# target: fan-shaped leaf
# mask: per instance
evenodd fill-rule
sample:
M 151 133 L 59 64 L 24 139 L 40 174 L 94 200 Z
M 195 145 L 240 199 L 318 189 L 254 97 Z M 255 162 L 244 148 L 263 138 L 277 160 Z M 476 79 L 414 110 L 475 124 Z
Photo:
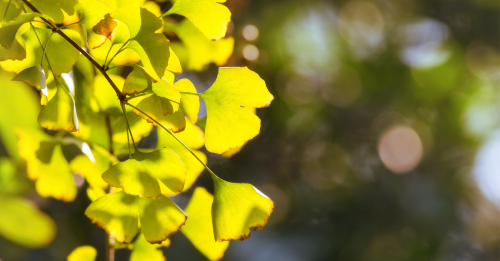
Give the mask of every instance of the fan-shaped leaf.
M 112 10 L 102 2 L 95 0 L 79 0 L 80 6 L 81 19 L 80 21 L 85 27 L 87 33 L 88 43 L 89 47 L 93 49 L 99 47 L 104 44 L 108 37 L 103 35 L 98 34 L 93 31 L 94 26 L 98 24 L 104 18 L 106 14 L 109 14 Z
M 124 94 L 131 95 L 142 91 L 148 88 L 149 87 L 151 88 L 153 83 L 151 77 L 145 72 L 144 68 L 141 67 L 137 65 L 134 65 L 133 68 L 132 72 L 128 75 L 123 86 L 122 94 L 123 93 Z
M 254 229 L 262 229 L 267 222 L 273 208 L 273 202 L 265 195 L 250 184 L 242 184 L 230 183 L 212 175 L 214 183 L 214 199 L 211 211 L 215 241 L 219 242 L 231 240 L 243 240 L 250 237 L 250 228 Z
M 218 242 L 214 241 L 214 231 L 212 223 L 211 207 L 214 197 L 202 187 L 197 187 L 194 192 L 190 201 L 186 209 L 186 214 L 190 217 L 186 224 L 181 228 L 181 232 L 189 239 L 198 250 L 210 260 L 218 260 L 222 258 L 225 251 L 229 245 L 229 242 Z
M 169 58 L 168 65 L 166 69 L 169 71 L 176 73 L 182 73 L 182 68 L 179 60 L 175 53 L 173 51 L 171 47 L 169 47 L 169 54 L 170 52 Z
M 42 16 L 41 14 L 35 13 L 28 13 L 26 14 L 22 14 L 15 18 L 14 20 L 4 23 L 0 29 L 0 45 L 6 49 L 10 49 L 14 43 L 16 34 L 19 28 L 24 24 L 28 22 L 32 21 L 37 17 Z
M 91 246 L 82 246 L 77 248 L 71 252 L 67 259 L 69 261 L 95 261 L 97 254 L 97 253 L 96 249 Z
M 22 71 L 13 78 L 12 81 L 22 81 L 32 86 L 40 88 L 43 95 L 48 98 L 48 92 L 46 80 L 45 73 L 42 66 L 40 65 L 36 65 L 38 66 L 30 67 Z
M 227 26 L 231 18 L 231 14 L 228 8 L 220 3 L 226 2 L 223 0 L 177 0 L 174 4 L 171 9 L 167 11 L 164 15 L 175 14 L 183 15 L 193 22 L 198 29 L 210 40 L 217 40 L 225 36 L 227 30 Z
M 26 58 L 26 51 L 24 41 L 22 37 L 18 34 L 17 33 L 12 46 L 10 49 L 6 49 L 2 47 L 0 47 L 0 61 L 13 60 L 22 60 Z
M 161 194 L 160 188 L 158 182 L 160 181 L 170 189 L 176 192 L 180 192 L 183 190 L 186 170 L 185 166 L 180 159 L 171 149 L 165 148 L 148 153 L 143 153 L 136 151 L 132 158 L 113 166 L 102 175 L 103 179 L 112 186 L 116 187 L 120 187 L 129 194 L 136 195 L 148 198 L 158 198 Z
M 75 105 L 73 97 L 69 94 L 68 90 L 60 84 L 57 84 L 57 91 L 54 97 L 42 108 L 38 117 L 38 121 L 41 126 L 47 129 L 54 130 L 65 130 L 71 132 L 77 131 L 79 129 L 78 124 L 78 117 L 77 117 Z
M 76 1 L 74 0 L 30 0 L 30 3 L 34 6 L 43 14 L 47 15 L 53 19 L 55 23 L 63 23 L 64 19 L 64 15 L 63 11 L 70 16 L 74 14 L 75 7 Z
M 181 94 L 181 100 L 180 105 L 181 109 L 189 120 L 194 124 L 196 123 L 198 115 L 200 103 L 198 95 L 192 95 L 197 93 L 196 89 L 192 83 L 187 79 L 181 79 L 174 84 L 179 90 L 181 92 L 190 93 L 194 94 Z
M 138 237 L 133 244 L 133 248 L 130 257 L 130 261 L 164 261 L 166 260 L 163 255 L 162 251 L 157 249 L 162 245 L 154 245 L 147 242 L 142 232 Z
M 173 113 L 169 115 L 167 114 L 171 111 L 173 111 L 173 107 L 174 106 L 170 107 L 173 103 L 166 99 L 155 94 L 154 94 L 138 102 L 140 103 L 135 106 L 142 111 L 142 112 L 134 109 L 134 113 L 139 117 L 143 118 L 148 122 L 156 125 L 158 124 L 142 113 L 143 111 L 145 113 L 157 121 L 165 127 L 175 133 L 180 132 L 184 130 L 186 125 L 186 121 L 183 114 L 181 110 L 178 110 Z
M 106 195 L 94 201 L 87 209 L 85 213 L 92 221 L 102 227 L 112 236 L 118 241 L 124 243 L 129 243 L 137 233 L 139 220 L 140 220 L 141 228 L 147 241 L 151 243 L 160 243 L 166 239 L 172 234 L 178 231 L 185 222 L 187 217 L 171 200 L 163 195 L 156 199 L 149 199 L 136 196 L 130 195 L 122 191 Z
M 241 106 L 252 107 L 267 107 L 274 98 L 267 89 L 264 81 L 255 73 L 244 67 L 239 68 L 220 68 L 217 79 L 213 85 L 205 92 L 200 95 L 204 100 L 207 108 L 206 139 L 206 147 L 209 151 L 220 154 L 232 148 L 241 146 L 248 140 L 256 136 L 260 130 L 260 119 L 250 111 Z

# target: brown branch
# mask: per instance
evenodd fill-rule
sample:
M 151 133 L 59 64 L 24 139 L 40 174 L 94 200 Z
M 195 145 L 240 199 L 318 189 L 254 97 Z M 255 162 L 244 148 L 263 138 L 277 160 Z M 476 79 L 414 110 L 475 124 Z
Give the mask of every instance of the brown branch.
M 51 26 L 53 31 L 57 33 L 61 36 L 80 52 L 82 54 L 100 71 L 112 87 L 118 96 L 119 100 L 124 100 L 126 97 L 118 88 L 108 75 L 105 68 L 98 63 L 92 56 L 69 37 L 65 33 L 61 31 L 55 23 L 43 17 L 40 17 L 42 20 Z M 34 7 L 28 0 L 22 0 L 22 2 L 30 8 L 34 13 L 42 13 Z

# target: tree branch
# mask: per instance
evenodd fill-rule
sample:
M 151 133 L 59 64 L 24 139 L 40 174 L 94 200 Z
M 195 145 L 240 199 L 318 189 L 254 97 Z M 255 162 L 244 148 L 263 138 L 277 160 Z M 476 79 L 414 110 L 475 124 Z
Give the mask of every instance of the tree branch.
M 58 27 L 56 24 L 49 20 L 44 18 L 45 17 L 40 17 L 42 20 L 51 26 L 53 31 L 57 33 L 67 41 L 74 47 L 90 61 L 103 75 L 112 87 L 118 96 L 119 100 L 124 100 L 126 97 L 118 88 L 114 82 L 111 79 L 107 73 L 105 68 L 98 63 L 89 53 L 82 48 L 62 31 Z M 26 0 L 22 0 L 23 3 L 29 7 L 32 11 L 38 13 L 42 13 L 34 7 L 31 3 Z

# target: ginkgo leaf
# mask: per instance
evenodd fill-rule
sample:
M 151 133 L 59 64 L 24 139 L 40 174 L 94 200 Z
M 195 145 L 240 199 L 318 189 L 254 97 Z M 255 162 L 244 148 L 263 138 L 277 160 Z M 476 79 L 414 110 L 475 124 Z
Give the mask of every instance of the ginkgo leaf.
M 170 199 L 163 195 L 156 199 L 142 198 L 138 196 L 130 195 L 122 191 L 102 196 L 90 204 L 85 213 L 92 221 L 102 227 L 112 236 L 118 241 L 124 243 L 130 243 L 137 233 L 139 221 L 140 221 L 142 231 L 147 241 L 151 243 L 160 243 L 166 239 L 172 234 L 178 231 L 185 222 L 187 217 Z
M 169 115 L 168 113 L 173 111 L 174 107 L 172 106 L 173 102 L 157 95 L 154 94 L 140 101 L 136 106 L 141 112 L 135 109 L 134 108 L 134 113 L 139 117 L 143 118 L 148 122 L 157 125 L 157 123 L 152 120 L 147 116 L 142 113 L 143 112 L 145 113 L 157 121 L 165 127 L 175 133 L 180 132 L 184 130 L 186 125 L 186 121 L 184 116 L 181 110 L 178 110 Z
M 209 39 L 215 41 L 225 36 L 227 30 L 227 26 L 231 18 L 231 14 L 228 8 L 220 3 L 226 2 L 224 0 L 176 0 L 171 9 L 167 11 L 164 15 L 175 14 L 183 15 L 193 22 L 194 25 Z
M 46 80 L 45 73 L 42 66 L 40 65 L 36 65 L 38 66 L 30 67 L 22 71 L 13 78 L 12 81 L 22 81 L 32 86 L 37 87 L 41 89 L 42 94 L 48 98 L 48 92 Z
M 133 248 L 130 257 L 130 261 L 164 261 L 166 260 L 163 255 L 162 251 L 158 249 L 162 245 L 154 245 L 147 242 L 143 234 L 141 232 L 138 237 L 133 244 Z
M 231 240 L 243 240 L 250 237 L 250 228 L 254 229 L 262 229 L 267 222 L 273 208 L 273 202 L 265 195 L 250 184 L 240 184 L 227 182 L 219 178 L 212 174 L 212 179 L 214 182 L 214 199 L 211 211 L 215 241 L 219 242 Z
M 230 158 L 234 155 L 240 152 L 243 147 L 244 146 L 248 143 L 246 141 L 242 146 L 233 148 L 221 154 L 222 156 L 226 158 Z M 256 114 L 256 108 L 249 107 L 245 108 L 247 109 L 253 113 Z
M 53 30 L 33 27 L 31 28 L 22 35 L 25 43 L 26 53 L 26 59 L 19 61 L 6 60 L 0 63 L 3 69 L 18 73 L 24 70 L 24 69 L 38 65 L 42 59 L 43 50 L 38 40 L 43 43 L 47 43 L 48 39 L 47 49 L 45 53 L 49 60 L 53 71 L 56 76 L 59 76 L 63 73 L 67 73 L 72 70 L 74 65 L 79 58 L 80 52 L 75 48 L 60 35 L 52 32 Z M 70 29 L 61 29 L 64 33 L 79 45 L 81 44 L 80 33 Z M 43 65 L 45 72 L 50 70 L 46 61 L 46 59 L 43 59 Z M 64 60 L 60 58 L 64 56 Z
M 19 152 L 21 156 L 27 163 L 28 174 L 31 179 L 36 180 L 36 190 L 41 196 L 48 197 L 53 197 L 65 201 L 72 201 L 75 197 L 77 192 L 73 177 L 67 162 L 62 152 L 61 145 L 52 142 L 48 136 L 42 132 L 38 131 L 24 132 L 19 130 Z
M 120 103 L 113 89 L 110 84 L 103 75 L 96 75 L 93 86 L 94 92 L 93 92 L 97 107 L 95 111 L 101 111 L 114 116 L 121 116 L 122 114 L 121 110 Z M 125 81 L 122 77 L 115 75 L 109 75 L 112 81 L 118 86 L 123 86 Z
M 87 37 L 88 43 L 90 48 L 96 48 L 102 45 L 107 40 L 107 36 L 99 35 L 93 31 L 94 26 L 107 14 L 109 14 L 112 10 L 100 1 L 94 0 L 79 0 L 81 17 L 80 23 L 84 25 L 87 33 Z
M 55 235 L 56 226 L 50 217 L 37 209 L 31 204 L 19 198 L 0 196 L 1 207 L 0 216 L 0 235 L 20 245 L 33 248 L 43 247 L 52 241 Z
M 63 23 L 64 19 L 64 12 L 70 16 L 74 14 L 75 7 L 76 1 L 74 0 L 30 0 L 30 3 L 36 8 L 43 14 L 45 14 L 53 19 L 55 23 Z
M 139 6 L 140 6 L 147 0 L 99 0 L 104 3 L 108 6 L 113 10 L 115 10 L 119 8 L 120 7 L 125 6 L 131 4 L 135 4 Z
M 222 258 L 225 251 L 229 245 L 229 242 L 216 242 L 214 239 L 214 231 L 212 221 L 211 207 L 214 197 L 202 187 L 197 187 L 192 196 L 190 201 L 185 210 L 186 214 L 190 217 L 186 224 L 181 228 L 181 232 L 189 239 L 198 250 L 210 260 L 218 260 Z
M 22 37 L 18 34 L 17 34 L 11 48 L 7 49 L 0 47 L 0 61 L 13 60 L 22 60 L 26 58 L 26 51 L 24 41 Z
M 22 10 L 19 5 L 16 1 L 2 0 L 0 2 L 0 10 L 5 10 L 2 12 L 0 12 L 0 20 L 3 21 L 7 22 L 13 20 L 20 15 L 23 10 Z M 9 6 L 8 10 L 7 6 Z
M 94 201 L 99 198 L 107 194 L 106 193 L 103 189 L 98 188 L 94 188 L 90 187 L 88 188 L 87 189 L 87 194 L 88 198 L 92 201 Z
M 65 130 L 71 132 L 77 131 L 79 129 L 78 122 L 75 105 L 73 97 L 69 94 L 68 90 L 59 83 L 57 86 L 57 91 L 54 97 L 42 108 L 38 117 L 38 121 L 41 126 L 47 129 L 52 130 Z
M 170 148 L 164 148 L 148 153 L 143 153 L 136 151 L 132 158 L 113 166 L 102 174 L 102 178 L 113 187 L 120 187 L 129 194 L 149 198 L 157 198 L 162 194 L 158 183 L 161 182 L 173 191 L 180 192 L 183 190 L 186 170 L 185 166 L 177 155 Z
M 158 139 L 157 148 L 167 147 L 172 149 L 180 158 L 182 162 L 186 165 L 186 177 L 183 191 L 188 190 L 205 168 L 193 155 L 168 133 L 162 130 L 158 130 Z M 205 153 L 195 150 L 201 148 L 204 144 L 204 133 L 200 128 L 187 121 L 185 130 L 175 135 L 188 147 L 189 147 L 196 156 L 198 158 L 205 164 L 208 162 Z M 161 192 L 165 195 L 174 195 L 179 193 L 172 191 L 160 183 Z
M 219 66 L 223 66 L 227 61 L 233 52 L 234 44 L 234 40 L 232 37 L 224 38 L 214 42 L 209 40 L 188 20 L 184 20 L 178 25 L 173 28 L 175 32 L 182 41 L 183 46 L 185 46 L 185 52 L 177 45 L 172 45 L 172 49 L 178 54 L 181 61 L 189 69 L 199 71 L 204 69 L 209 64 L 213 62 Z M 183 59 L 181 55 L 182 53 L 186 53 L 185 58 Z
M 168 65 L 166 69 L 169 71 L 176 73 L 182 73 L 182 68 L 179 59 L 174 52 L 171 47 L 169 47 L 169 51 L 170 53 L 169 58 Z
M 123 86 L 122 94 L 131 95 L 142 91 L 153 85 L 151 77 L 145 72 L 144 68 L 134 64 L 132 72 L 128 75 Z
M 113 141 L 113 146 L 117 155 L 122 155 L 128 153 L 128 146 L 126 122 L 124 116 L 122 115 L 119 117 L 112 117 Z M 153 125 L 135 116 L 134 112 L 128 110 L 127 116 L 134 139 L 138 143 L 141 139 L 149 134 L 153 128 Z M 121 145 L 123 150 L 119 150 Z
M 192 83 L 187 79 L 181 79 L 174 84 L 179 90 L 181 92 L 194 93 L 192 94 L 181 94 L 181 100 L 180 105 L 181 109 L 189 120 L 194 124 L 195 124 L 197 120 L 200 103 L 198 95 L 192 95 L 197 93 L 196 89 Z
M 267 107 L 274 98 L 267 89 L 264 81 L 254 72 L 245 67 L 239 68 L 220 68 L 218 76 L 214 84 L 205 92 L 200 95 L 204 99 L 207 109 L 207 121 L 205 130 L 206 134 L 206 147 L 208 151 L 220 154 L 232 148 L 241 146 L 248 140 L 256 136 L 260 131 L 260 119 L 250 111 L 242 106 L 249 107 Z
M 99 35 L 103 36 L 107 38 L 110 38 L 114 30 L 117 26 L 118 24 L 116 20 L 111 17 L 109 13 L 105 15 L 103 19 L 98 22 L 92 29 L 93 32 Z
M 127 47 L 134 50 L 140 57 L 146 71 L 151 77 L 157 81 L 161 79 L 167 66 L 169 58 L 169 41 L 163 34 L 154 32 L 162 27 L 162 21 L 151 12 L 134 4 L 130 4 L 113 12 L 111 16 L 127 25 L 130 35 L 130 41 Z
M 97 251 L 94 247 L 90 246 L 80 246 L 71 252 L 67 259 L 69 261 L 95 261 L 97 255 Z
M 10 49 L 14 43 L 16 34 L 19 28 L 25 23 L 32 21 L 37 17 L 42 16 L 41 14 L 35 13 L 29 13 L 25 14 L 22 14 L 15 18 L 14 20 L 4 23 L 0 29 L 0 45 L 6 49 Z

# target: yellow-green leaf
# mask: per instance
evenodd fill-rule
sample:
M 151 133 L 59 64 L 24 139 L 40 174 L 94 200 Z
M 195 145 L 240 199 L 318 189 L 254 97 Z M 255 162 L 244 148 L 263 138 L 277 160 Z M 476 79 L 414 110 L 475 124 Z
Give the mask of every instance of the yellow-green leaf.
M 112 10 L 102 2 L 95 0 L 79 0 L 80 6 L 81 19 L 80 21 L 85 27 L 87 34 L 87 38 L 89 47 L 93 49 L 99 47 L 104 44 L 108 37 L 103 35 L 96 34 L 93 30 L 94 26 L 99 23 L 100 20 L 104 19 L 105 15 L 110 13 Z
M 70 163 L 71 170 L 76 173 L 81 174 L 93 188 L 99 188 L 104 189 L 109 185 L 102 179 L 101 175 L 109 168 L 110 164 L 109 160 L 108 160 L 99 153 L 93 153 L 94 161 L 93 163 L 87 155 L 82 154 L 75 157 Z
M 19 152 L 21 156 L 27 163 L 28 174 L 31 179 L 36 180 L 36 190 L 41 196 L 48 197 L 53 197 L 65 201 L 72 201 L 76 197 L 77 191 L 72 174 L 62 151 L 61 145 L 53 142 L 47 134 L 39 131 L 33 131 L 27 132 L 23 131 L 19 131 Z
M 137 65 L 134 65 L 133 68 L 132 72 L 128 75 L 123 86 L 122 94 L 131 95 L 142 91 L 153 85 L 152 80 L 150 76 L 145 72 L 144 68 L 141 67 Z
M 73 97 L 69 93 L 67 89 L 60 84 L 57 84 L 57 91 L 54 97 L 42 108 L 38 117 L 38 121 L 41 126 L 47 129 L 52 130 L 65 130 L 70 132 L 74 132 L 79 129 L 78 122 L 78 118 L 76 112 L 75 103 Z
M 224 38 L 214 42 L 209 40 L 188 20 L 184 20 L 178 25 L 174 27 L 174 31 L 182 41 L 183 46 L 175 45 L 172 44 L 172 49 L 178 54 L 182 64 L 185 64 L 188 69 L 198 71 L 203 70 L 206 66 L 212 62 L 219 66 L 223 66 L 227 61 L 233 52 L 234 44 L 234 40 L 232 37 Z M 185 56 L 181 54 L 186 53 Z
M 205 130 L 206 134 L 206 147 L 208 151 L 220 154 L 232 148 L 242 146 L 246 141 L 251 139 L 257 135 L 260 131 L 260 119 L 250 111 L 242 106 L 249 107 L 267 107 L 274 98 L 268 91 L 264 81 L 254 72 L 245 67 L 240 68 L 220 68 L 218 76 L 214 84 L 205 92 L 200 95 L 204 99 L 207 109 L 207 121 Z
M 118 241 L 124 243 L 130 243 L 133 238 L 137 233 L 139 221 L 140 221 L 142 231 L 147 241 L 151 243 L 160 243 L 166 239 L 172 234 L 178 231 L 185 222 L 187 217 L 171 200 L 163 195 L 156 199 L 142 198 L 138 196 L 130 195 L 122 191 L 106 195 L 94 201 L 87 209 L 85 213 L 92 221 L 102 227 L 112 236 Z
M 180 105 L 181 109 L 189 120 L 194 124 L 196 123 L 198 115 L 200 103 L 199 102 L 199 97 L 193 94 L 197 93 L 196 89 L 192 83 L 187 79 L 181 79 L 174 84 L 179 90 L 181 93 L 181 100 Z M 194 93 L 192 94 L 182 94 L 182 92 L 189 93 Z
M 22 37 L 18 34 L 17 34 L 15 38 L 14 42 L 11 48 L 10 49 L 6 49 L 2 47 L 0 47 L 0 61 L 13 60 L 22 60 L 26 58 L 26 51 L 24 41 Z
M 0 45 L 7 49 L 10 49 L 14 43 L 16 34 L 19 28 L 24 24 L 28 22 L 32 21 L 37 17 L 41 16 L 41 14 L 35 13 L 28 13 L 26 14 L 22 14 L 15 18 L 14 20 L 4 23 L 0 29 Z
M 19 6 L 19 5 L 20 4 L 15 1 L 7 0 L 1 0 L 0 3 L 0 10 L 6 10 L 7 12 L 6 14 L 5 11 L 1 12 L 0 13 L 0 19 L 7 22 L 12 20 L 19 16 L 20 13 L 21 15 L 22 10 Z M 7 6 L 9 6 L 8 10 L 7 11 Z
M 134 4 L 130 4 L 113 12 L 112 17 L 121 21 L 128 27 L 130 35 L 130 41 L 127 47 L 134 50 L 140 57 L 146 71 L 151 77 L 157 81 L 161 79 L 167 66 L 169 58 L 169 41 L 163 34 L 154 32 L 162 27 L 162 21 L 151 12 Z
M 101 111 L 114 116 L 121 116 L 122 114 L 120 103 L 113 89 L 110 84 L 103 75 L 97 75 L 95 78 L 93 87 L 94 89 L 94 97 L 96 102 L 95 111 Z M 113 75 L 109 75 L 112 81 L 118 86 L 123 86 L 125 81 L 121 76 Z
M 136 240 L 133 244 L 133 248 L 130 257 L 130 261 L 164 261 L 166 260 L 163 255 L 162 251 L 157 249 L 162 245 L 154 245 L 147 242 L 143 234 L 141 232 Z
M 149 198 L 158 198 L 161 194 L 159 180 L 170 189 L 175 192 L 180 192 L 183 190 L 186 170 L 185 166 L 180 159 L 171 149 L 164 148 L 148 153 L 143 153 L 136 151 L 132 158 L 113 166 L 101 175 L 104 180 L 114 187 L 120 187 L 129 194 Z
M 158 132 L 158 139 L 157 148 L 169 147 L 179 156 L 181 160 L 186 166 L 186 177 L 183 191 L 188 190 L 205 168 L 197 159 L 166 131 L 159 129 Z M 188 147 L 189 147 L 198 158 L 205 164 L 208 162 L 205 153 L 195 150 L 201 148 L 204 144 L 204 133 L 199 127 L 187 121 L 185 130 L 175 135 Z M 172 191 L 160 183 L 160 187 L 163 194 L 168 196 L 178 194 L 178 193 Z
M 224 0 L 176 0 L 171 9 L 167 11 L 164 15 L 175 14 L 183 15 L 193 22 L 194 25 L 209 39 L 214 41 L 224 37 L 227 30 L 227 26 L 231 19 L 231 14 L 228 8 L 220 3 L 226 2 Z
M 56 76 L 60 76 L 61 74 L 70 72 L 78 59 L 80 54 L 78 50 L 58 34 L 52 34 L 52 30 L 34 27 L 35 29 L 31 28 L 22 35 L 25 43 L 26 53 L 26 59 L 19 61 L 11 61 L 13 60 L 2 61 L 0 64 L 5 70 L 18 73 L 24 70 L 24 69 L 38 65 L 42 59 L 43 50 L 38 40 L 38 37 L 42 43 L 46 44 L 48 39 L 46 54 L 50 62 L 53 71 Z M 64 33 L 79 45 L 81 44 L 81 38 L 79 33 L 73 30 L 67 29 L 61 29 Z M 43 66 L 45 71 L 49 71 L 49 68 L 45 58 L 43 60 Z M 64 56 L 64 60 L 60 58 Z
M 182 68 L 179 60 L 175 53 L 173 51 L 171 47 L 169 47 L 169 51 L 170 53 L 169 58 L 168 65 L 166 69 L 169 71 L 176 73 L 182 73 Z
M 138 102 L 136 107 L 146 114 L 150 116 L 161 124 L 166 128 L 176 133 L 184 130 L 186 125 L 186 121 L 182 111 L 177 109 L 174 113 L 173 111 L 176 103 L 154 94 Z M 134 108 L 134 113 L 139 117 L 144 119 L 148 122 L 157 125 L 157 123 L 152 120 L 148 117 L 139 111 Z
M 13 78 L 12 81 L 22 81 L 32 86 L 40 88 L 43 95 L 48 98 L 48 92 L 46 80 L 45 73 L 42 66 L 40 65 L 36 65 L 38 66 L 30 67 L 22 71 Z
M 212 175 L 214 183 L 214 199 L 211 211 L 215 241 L 219 242 L 231 240 L 243 240 L 250 237 L 250 228 L 254 229 L 262 229 L 267 222 L 273 208 L 273 202 L 265 195 L 250 184 L 244 184 L 230 183 Z
M 30 3 L 38 9 L 42 14 L 46 14 L 53 19 L 55 23 L 63 23 L 64 19 L 64 12 L 70 16 L 74 14 L 75 7 L 76 1 L 74 0 L 30 0 Z
M 216 242 L 214 239 L 214 230 L 212 224 L 212 220 L 211 207 L 214 197 L 202 187 L 197 187 L 194 192 L 190 201 L 185 211 L 190 218 L 182 228 L 181 231 L 193 244 L 198 250 L 210 260 L 218 260 L 222 258 L 225 251 L 229 245 L 229 242 Z
M 43 247 L 52 241 L 55 235 L 56 226 L 49 216 L 35 208 L 33 205 L 19 198 L 16 198 L 0 196 L 1 207 L 0 216 L 0 235 L 16 243 L 27 247 L 36 248 Z
M 71 252 L 67 259 L 69 261 L 95 261 L 97 254 L 97 252 L 95 248 L 91 246 L 80 246 Z

